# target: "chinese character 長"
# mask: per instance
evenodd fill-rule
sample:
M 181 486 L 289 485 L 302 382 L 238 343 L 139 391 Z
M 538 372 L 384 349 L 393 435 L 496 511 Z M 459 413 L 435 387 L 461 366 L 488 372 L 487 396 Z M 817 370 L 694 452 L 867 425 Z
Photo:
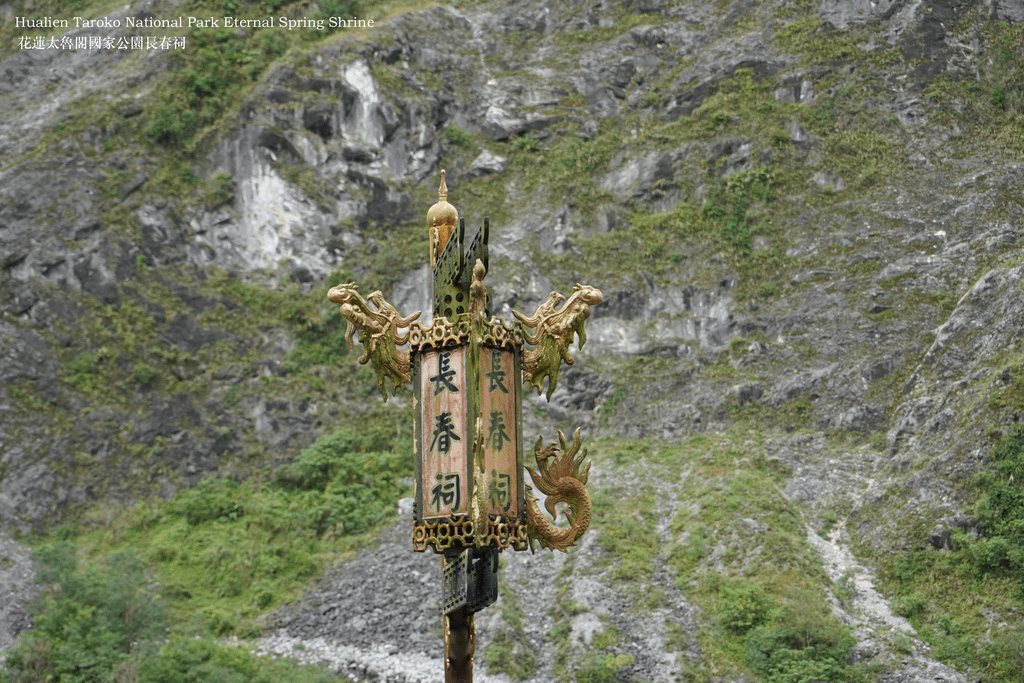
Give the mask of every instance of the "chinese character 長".
M 493 349 L 491 357 L 491 370 L 485 374 L 489 380 L 489 391 L 493 392 L 497 389 L 507 394 L 509 393 L 504 384 L 506 372 L 501 364 L 501 351 L 497 349 Z
M 452 392 L 458 392 L 458 387 L 450 381 L 456 374 L 455 370 L 450 369 L 450 360 L 451 352 L 441 352 L 438 356 L 438 374 L 428 379 L 435 385 L 434 396 L 438 395 L 445 389 Z

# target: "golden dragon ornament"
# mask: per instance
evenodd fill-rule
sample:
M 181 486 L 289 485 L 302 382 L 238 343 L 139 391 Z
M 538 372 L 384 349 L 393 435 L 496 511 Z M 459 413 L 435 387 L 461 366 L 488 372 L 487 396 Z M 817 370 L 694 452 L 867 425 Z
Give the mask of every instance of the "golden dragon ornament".
M 590 313 L 590 307 L 599 303 L 604 299 L 600 290 L 588 285 L 577 284 L 567 301 L 559 292 L 551 292 L 547 301 L 540 306 L 533 316 L 528 317 L 514 310 L 513 314 L 524 326 L 535 328 L 534 334 L 525 331 L 525 340 L 537 347 L 525 353 L 523 361 L 524 381 L 535 387 L 539 393 L 543 393 L 544 377 L 549 378 L 546 396 L 549 401 L 557 385 L 558 372 L 563 361 L 570 366 L 576 361 L 568 354 L 568 346 L 578 336 L 578 346 L 581 350 L 586 341 L 584 324 Z M 564 305 L 556 311 L 556 306 L 564 301 Z
M 542 514 L 529 486 L 526 512 L 528 531 L 532 550 L 534 541 L 547 548 L 564 552 L 578 540 L 589 527 L 592 509 L 586 486 L 590 463 L 585 461 L 587 451 L 582 446 L 580 429 L 576 429 L 571 447 L 560 430 L 558 447 L 553 442 L 542 448 L 543 439 L 538 439 L 534 450 L 539 470 L 527 467 L 535 486 L 547 496 L 545 507 L 553 519 L 557 520 L 556 503 L 567 503 L 570 510 L 566 513 L 569 528 L 558 528 Z M 590 314 L 590 306 L 603 302 L 602 292 L 593 286 L 577 284 L 568 299 L 558 292 L 551 292 L 548 299 L 529 318 L 516 310 L 512 313 L 524 327 L 534 328 L 533 334 L 524 329 L 524 339 L 536 347 L 523 354 L 523 381 L 533 386 L 549 400 L 557 385 L 558 374 L 562 361 L 571 366 L 576 360 L 568 354 L 568 347 L 576 338 L 581 349 L 586 341 L 585 322 Z M 548 380 L 546 393 L 543 386 L 545 376 Z
M 399 330 L 406 328 L 421 315 L 419 311 L 407 317 L 402 317 L 392 305 L 386 301 L 378 289 L 364 299 L 357 291 L 355 282 L 333 286 L 328 293 L 328 300 L 340 304 L 339 312 L 348 322 L 345 338 L 350 348 L 354 347 L 353 338 L 358 331 L 358 338 L 364 348 L 364 355 L 358 359 L 360 364 L 371 362 L 377 376 L 377 387 L 387 402 L 389 384 L 392 395 L 411 380 L 409 353 L 397 348 L 409 342 L 408 333 L 400 335 Z M 376 309 L 370 307 L 371 302 Z
M 535 486 L 546 495 L 545 507 L 553 519 L 557 520 L 556 503 L 567 503 L 569 507 L 566 516 L 570 526 L 566 528 L 559 528 L 545 517 L 537 504 L 538 498 L 532 495 L 532 488 L 527 485 L 527 533 L 531 543 L 531 551 L 535 540 L 542 547 L 565 552 L 588 530 L 592 514 L 592 507 L 586 485 L 591 462 L 584 462 L 588 451 L 582 445 L 580 430 L 575 429 L 572 445 L 568 446 L 563 433 L 559 431 L 560 447 L 552 443 L 542 448 L 543 439 L 539 437 L 534 450 L 539 470 L 527 467 Z

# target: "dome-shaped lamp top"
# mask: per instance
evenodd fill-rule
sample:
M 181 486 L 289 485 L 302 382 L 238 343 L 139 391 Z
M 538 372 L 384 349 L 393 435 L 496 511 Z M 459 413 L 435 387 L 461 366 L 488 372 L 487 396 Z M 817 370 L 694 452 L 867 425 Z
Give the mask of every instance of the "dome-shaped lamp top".
M 441 181 L 438 192 L 439 201 L 428 209 L 427 218 L 431 249 L 431 267 L 436 261 L 437 255 L 441 253 L 458 223 L 459 215 L 455 207 L 446 201 L 448 192 L 445 180 L 445 171 L 441 169 Z M 435 244 L 434 231 L 435 227 L 437 231 L 436 244 Z

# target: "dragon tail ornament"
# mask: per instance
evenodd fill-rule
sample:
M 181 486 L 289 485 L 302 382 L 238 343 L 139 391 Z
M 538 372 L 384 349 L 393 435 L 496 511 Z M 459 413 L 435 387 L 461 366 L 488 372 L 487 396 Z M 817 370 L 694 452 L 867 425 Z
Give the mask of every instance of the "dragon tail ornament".
M 566 516 L 570 526 L 566 528 L 557 527 L 544 516 L 537 504 L 538 498 L 532 495 L 532 488 L 527 485 L 527 503 L 526 514 L 531 551 L 535 540 L 544 548 L 566 552 L 588 529 L 592 514 L 592 506 L 586 486 L 591 462 L 585 462 L 587 449 L 583 448 L 579 428 L 574 431 L 572 446 L 568 446 L 563 433 L 559 431 L 560 447 L 552 443 L 542 448 L 543 438 L 538 438 L 534 450 L 539 470 L 527 467 L 535 486 L 546 495 L 545 507 L 553 519 L 557 520 L 556 503 L 567 503 L 569 507 Z

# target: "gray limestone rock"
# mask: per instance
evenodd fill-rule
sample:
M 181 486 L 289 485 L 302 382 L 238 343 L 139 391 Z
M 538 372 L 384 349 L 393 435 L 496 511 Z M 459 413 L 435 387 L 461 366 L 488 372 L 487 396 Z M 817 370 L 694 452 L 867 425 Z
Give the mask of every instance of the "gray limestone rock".
M 842 177 L 830 171 L 819 171 L 811 178 L 809 182 L 815 185 L 822 190 L 828 192 L 840 192 L 847 186 Z
M 1024 22 L 1024 3 L 1019 0 L 1000 0 L 1002 1 L 992 3 L 996 19 L 1014 24 Z
M 852 24 L 861 24 L 891 17 L 894 13 L 902 9 L 906 3 L 901 0 L 883 0 L 879 2 L 871 0 L 822 0 L 818 7 L 818 13 L 825 20 L 837 28 L 845 29 Z
M 497 173 L 501 173 L 508 164 L 508 158 L 493 153 L 485 149 L 471 164 L 467 172 L 469 176 L 477 176 Z

